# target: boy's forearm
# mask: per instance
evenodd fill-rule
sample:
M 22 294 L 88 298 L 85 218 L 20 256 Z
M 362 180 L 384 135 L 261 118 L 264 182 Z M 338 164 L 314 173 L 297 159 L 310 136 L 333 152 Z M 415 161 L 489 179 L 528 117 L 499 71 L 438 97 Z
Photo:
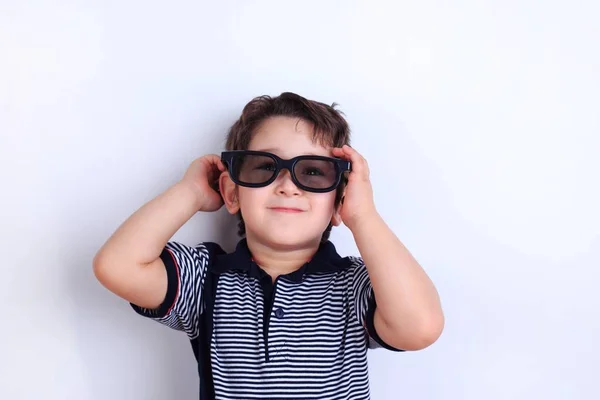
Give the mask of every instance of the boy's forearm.
M 381 322 L 385 332 L 378 332 L 399 347 L 412 348 L 423 348 L 437 339 L 443 326 L 443 316 L 437 291 L 429 278 L 419 264 L 378 214 L 373 215 L 360 221 L 352 230 L 358 248 L 368 271 L 377 301 L 376 320 Z
M 197 197 L 192 188 L 182 182 L 178 182 L 140 208 L 133 214 L 118 228 L 101 249 L 98 256 L 108 258 L 112 260 L 117 260 L 121 263 L 144 265 L 152 262 L 157 259 L 168 241 L 198 210 Z

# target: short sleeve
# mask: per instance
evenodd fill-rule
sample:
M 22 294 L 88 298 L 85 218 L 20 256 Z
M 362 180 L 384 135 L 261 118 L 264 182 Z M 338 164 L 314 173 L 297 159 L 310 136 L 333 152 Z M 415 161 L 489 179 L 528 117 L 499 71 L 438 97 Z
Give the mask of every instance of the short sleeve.
M 396 348 L 389 345 L 382 340 L 375 329 L 374 320 L 374 316 L 377 305 L 375 295 L 368 273 L 366 266 L 362 259 L 358 257 L 351 257 L 352 263 L 350 277 L 350 287 L 351 293 L 350 298 L 352 310 L 359 323 L 365 328 L 368 338 L 368 347 L 372 349 L 383 348 L 393 351 L 404 351 Z
M 200 317 L 204 310 L 203 289 L 205 277 L 210 257 L 208 247 L 202 244 L 193 247 L 175 242 L 168 242 L 160 256 L 165 266 L 168 279 L 167 293 L 163 302 L 157 309 L 142 308 L 134 304 L 130 304 L 138 314 L 152 319 L 164 325 L 176 330 L 184 331 L 191 340 L 199 335 L 199 325 Z

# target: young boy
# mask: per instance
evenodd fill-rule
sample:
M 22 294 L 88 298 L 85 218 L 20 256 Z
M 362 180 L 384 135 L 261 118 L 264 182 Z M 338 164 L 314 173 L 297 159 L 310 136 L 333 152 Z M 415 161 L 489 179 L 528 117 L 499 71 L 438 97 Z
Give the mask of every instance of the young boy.
M 135 212 L 106 242 L 94 259 L 94 272 L 103 286 L 129 302 L 137 313 L 188 334 L 197 361 L 200 380 L 200 399 L 369 399 L 367 348 L 380 347 L 395 351 L 420 350 L 435 342 L 442 332 L 444 319 L 436 289 L 418 263 L 386 225 L 374 204 L 367 161 L 349 145 L 349 125 L 335 108 L 288 92 L 276 97 L 261 96 L 250 101 L 228 133 L 226 150 L 221 156 L 207 155 L 194 161 L 180 181 Z M 168 241 L 197 211 L 216 211 L 224 204 L 228 211 L 239 216 L 242 237 L 233 253 L 226 254 L 218 244 L 205 242 L 194 246 Z M 328 239 L 331 227 L 344 223 L 352 232 L 362 257 L 341 257 Z

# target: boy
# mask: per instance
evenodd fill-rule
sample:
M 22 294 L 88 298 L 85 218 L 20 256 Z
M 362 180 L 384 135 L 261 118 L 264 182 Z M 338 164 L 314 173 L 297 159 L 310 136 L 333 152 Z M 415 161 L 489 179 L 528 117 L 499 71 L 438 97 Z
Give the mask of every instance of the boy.
M 349 125 L 335 108 L 286 92 L 277 97 L 261 96 L 250 101 L 228 133 L 226 150 L 220 157 L 210 154 L 194 161 L 180 181 L 135 212 L 106 242 L 94 259 L 94 273 L 104 286 L 130 303 L 136 312 L 187 334 L 198 362 L 201 399 L 369 399 L 367 347 L 382 347 L 394 351 L 419 350 L 432 344 L 441 334 L 444 319 L 436 290 L 423 270 L 379 216 L 375 208 L 367 163 L 349 144 Z M 226 254 L 217 243 L 205 243 L 191 246 L 169 241 L 176 231 L 198 211 L 217 211 L 222 205 L 239 217 L 241 238 L 234 253 Z M 352 231 L 361 257 L 341 257 L 328 239 L 331 228 L 343 223 Z

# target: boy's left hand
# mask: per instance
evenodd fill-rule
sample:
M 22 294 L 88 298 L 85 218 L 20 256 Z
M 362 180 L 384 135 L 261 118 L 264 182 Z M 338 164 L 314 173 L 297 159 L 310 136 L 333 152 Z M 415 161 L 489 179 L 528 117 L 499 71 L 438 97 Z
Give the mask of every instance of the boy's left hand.
M 332 150 L 335 157 L 341 158 L 350 161 L 352 165 L 340 210 L 340 216 L 344 224 L 351 230 L 355 228 L 361 220 L 366 220 L 376 215 L 377 213 L 374 203 L 372 186 L 369 177 L 369 169 L 366 159 L 355 150 L 347 145 L 345 145 L 341 148 L 335 148 Z

